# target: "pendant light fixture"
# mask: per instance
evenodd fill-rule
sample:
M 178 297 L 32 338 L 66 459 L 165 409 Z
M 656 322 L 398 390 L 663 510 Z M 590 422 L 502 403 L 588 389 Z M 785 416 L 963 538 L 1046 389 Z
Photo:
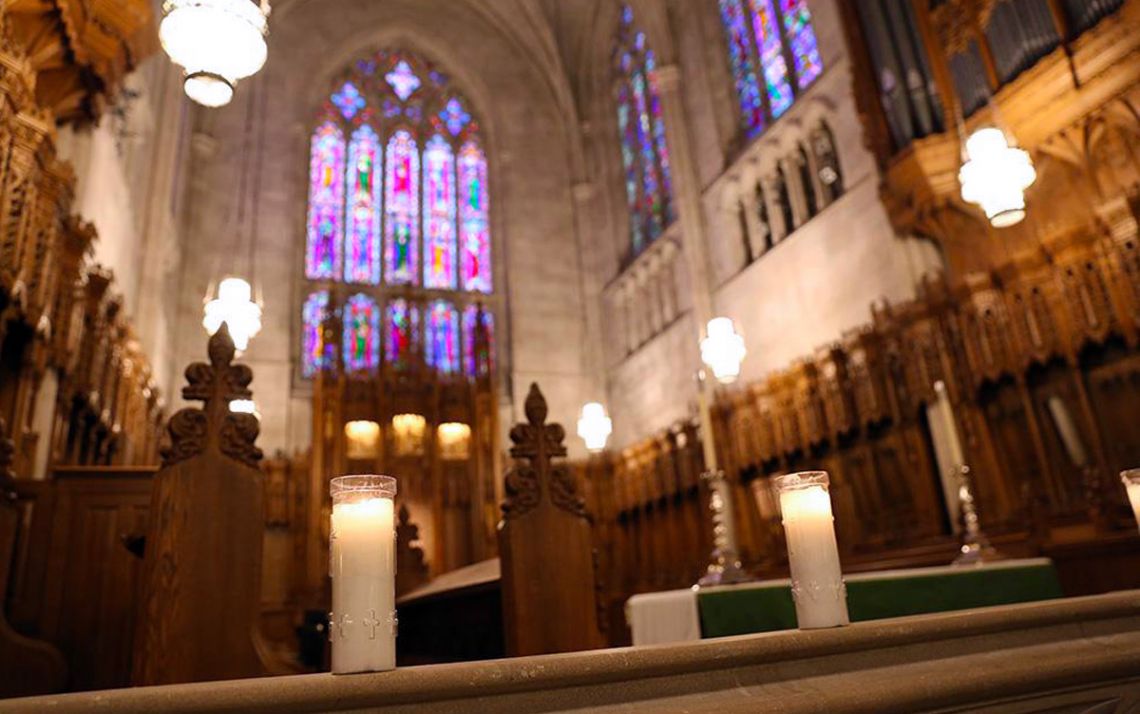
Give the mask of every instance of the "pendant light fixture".
M 706 336 L 700 343 L 701 358 L 705 365 L 709 367 L 717 381 L 723 384 L 730 384 L 740 376 L 742 361 L 746 354 L 746 350 L 743 338 L 735 329 L 733 321 L 726 317 L 715 317 L 707 323 Z
M 1036 180 L 1036 172 L 1028 152 L 1015 146 L 1000 128 L 989 126 L 974 131 L 965 142 L 964 161 L 959 173 L 962 200 L 979 205 L 994 228 L 1009 227 L 1022 221 L 1026 214 L 1025 191 Z
M 250 281 L 232 272 L 208 290 L 204 302 L 203 326 L 210 335 L 214 334 L 223 323 L 227 324 L 236 350 L 243 353 L 248 347 L 250 340 L 258 334 L 262 326 L 262 301 L 255 293 L 254 281 L 256 265 L 255 251 L 259 225 L 260 169 L 264 148 L 263 133 L 259 135 L 256 160 L 259 171 L 255 174 L 253 196 L 246 195 L 250 169 L 249 146 L 253 130 L 253 104 L 257 93 L 253 92 L 248 99 L 242 149 L 237 214 L 238 247 L 243 239 L 247 241 L 247 268 Z M 245 231 L 245 209 L 248 202 L 251 210 L 251 222 L 249 232 Z M 260 89 L 260 119 L 264 119 L 265 87 Z
M 589 402 L 582 407 L 581 414 L 577 424 L 577 432 L 579 436 L 585 443 L 587 450 L 593 453 L 598 453 L 604 450 L 613 429 L 612 419 L 606 414 L 605 407 L 599 402 Z
M 962 200 L 980 206 L 993 227 L 1003 228 L 1015 225 L 1023 220 L 1026 214 L 1025 191 L 1036 181 L 1036 171 L 1029 153 L 1018 147 L 1012 133 L 1005 128 L 1001 120 L 998 107 L 992 95 L 988 99 L 990 122 L 967 135 L 961 105 L 956 101 L 954 107 L 957 130 L 962 146 L 962 164 L 958 174 Z
M 255 75 L 264 65 L 267 55 L 266 39 L 270 9 L 268 0 L 165 0 L 159 32 L 160 43 L 172 61 L 184 68 L 184 92 L 194 101 L 206 107 L 221 107 L 231 102 L 237 81 Z

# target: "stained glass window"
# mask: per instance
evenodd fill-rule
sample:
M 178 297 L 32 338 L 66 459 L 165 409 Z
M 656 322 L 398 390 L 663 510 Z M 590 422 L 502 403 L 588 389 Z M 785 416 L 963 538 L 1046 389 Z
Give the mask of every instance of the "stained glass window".
M 454 289 L 456 284 L 455 260 L 456 248 L 455 224 L 456 218 L 455 163 L 452 148 L 442 136 L 437 135 L 428 142 L 424 152 L 424 209 L 426 213 L 424 245 L 424 286 L 428 288 Z
M 797 91 L 805 89 L 822 73 L 822 64 L 806 0 L 718 0 L 728 47 L 728 58 L 738 99 L 743 129 L 751 136 L 763 130 L 769 120 L 778 118 L 793 104 Z
M 383 49 L 353 60 L 330 83 L 311 138 L 310 182 L 304 269 L 307 283 L 301 308 L 302 355 L 298 366 L 305 377 L 336 368 L 357 375 L 375 372 L 384 362 L 403 368 L 418 360 L 448 374 L 467 373 L 464 321 L 470 292 L 487 301 L 487 325 L 494 305 L 488 158 L 484 152 L 480 126 L 473 106 L 434 65 L 408 52 Z M 637 47 L 637 100 L 632 79 L 628 83 L 631 107 L 639 100 L 642 117 L 633 119 L 640 154 L 664 151 L 664 132 L 654 119 L 660 115 L 653 75 L 653 60 L 642 39 Z M 667 161 L 657 158 L 658 173 L 648 178 L 637 172 L 638 196 L 648 217 L 658 204 L 642 198 L 645 179 L 668 190 Z M 322 322 L 329 313 L 342 320 L 337 339 L 322 345 Z M 336 283 L 353 285 L 344 299 Z
M 327 122 L 316 128 L 311 145 L 309 207 L 305 269 L 306 277 L 312 279 L 334 279 L 340 269 L 340 243 L 342 236 L 341 216 L 344 209 L 344 192 L 343 183 L 345 155 L 343 132 L 334 123 Z
M 419 238 L 419 151 L 411 133 L 405 130 L 397 130 L 390 139 L 387 146 L 385 192 L 386 231 L 385 260 L 385 281 L 390 284 L 405 284 L 415 282 L 417 274 L 417 253 Z
M 414 343 L 418 341 L 418 313 L 415 306 L 410 304 L 403 297 L 388 301 L 387 313 L 385 350 L 387 363 L 397 367 L 407 366 L 410 352 Z
M 322 326 L 326 316 L 329 299 L 328 291 L 320 290 L 310 294 L 302 307 L 302 373 L 307 377 L 312 376 L 324 364 L 323 353 Z
M 392 71 L 385 75 L 386 80 L 401 100 L 407 100 L 410 95 L 421 85 L 421 82 L 412 70 L 408 62 L 404 60 L 400 60 Z
M 379 171 L 381 153 L 379 139 L 375 131 L 367 125 L 363 125 L 353 133 L 349 151 L 349 164 L 348 179 L 350 206 L 347 221 L 349 226 L 345 241 L 345 282 L 378 284 L 380 280 L 380 205 L 381 201 Z
M 344 363 L 347 371 L 352 372 L 377 369 L 380 362 L 380 311 L 374 299 L 364 294 L 356 294 L 349 298 L 345 305 L 343 320 L 344 335 L 343 342 Z
M 346 81 L 342 88 L 336 93 L 332 95 L 331 101 L 338 109 L 347 120 L 351 120 L 358 112 L 366 106 L 366 102 L 356 85 L 351 82 Z
M 452 304 L 444 300 L 436 300 L 431 304 L 426 320 L 426 352 L 425 356 L 427 364 L 434 367 L 442 373 L 456 373 L 459 368 L 459 318 L 456 310 Z
M 462 146 L 459 157 L 460 231 L 462 284 L 463 290 L 489 293 L 492 289 L 492 275 L 487 179 L 487 164 L 483 152 L 475 142 L 471 141 Z
M 624 5 L 614 58 L 617 114 L 625 186 L 630 218 L 631 253 L 636 254 L 663 232 L 673 219 L 671 175 L 662 109 L 656 79 L 656 61 L 644 34 L 635 27 L 632 9 Z
M 760 93 L 758 78 L 751 37 L 751 15 L 744 9 L 743 0 L 720 0 L 720 9 L 722 22 L 726 30 L 731 68 L 739 100 L 743 124 L 750 133 L 758 133 L 765 126 L 765 112 Z
M 822 73 L 822 66 L 815 35 L 811 21 L 811 15 L 805 0 L 780 0 L 780 4 L 785 33 L 792 55 L 798 87 L 803 90 Z
M 465 373 L 471 376 L 481 376 L 483 369 L 491 367 L 494 340 L 494 324 L 493 315 L 485 310 L 482 313 L 482 334 L 477 329 L 480 306 L 473 304 L 464 309 L 462 321 L 463 343 L 463 363 Z

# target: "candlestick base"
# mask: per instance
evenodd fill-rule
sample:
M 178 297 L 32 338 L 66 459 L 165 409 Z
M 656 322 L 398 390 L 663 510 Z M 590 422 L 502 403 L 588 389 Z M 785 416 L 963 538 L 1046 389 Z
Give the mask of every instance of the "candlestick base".
M 713 561 L 709 564 L 705 574 L 698 580 L 698 586 L 705 587 L 723 585 L 738 584 L 754 580 L 742 567 L 741 562 L 734 551 L 724 552 L 717 548 L 713 552 Z
M 965 566 L 978 565 L 1003 559 L 994 547 L 984 537 L 979 541 L 964 543 L 960 548 L 960 555 L 951 563 L 956 566 Z

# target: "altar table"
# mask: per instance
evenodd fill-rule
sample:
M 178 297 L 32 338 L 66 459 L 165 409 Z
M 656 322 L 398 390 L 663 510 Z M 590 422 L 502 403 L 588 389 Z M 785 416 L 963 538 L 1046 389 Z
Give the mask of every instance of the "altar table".
M 1001 561 L 968 567 L 944 566 L 846 575 L 849 614 L 853 622 L 1061 598 L 1062 593 L 1056 571 L 1050 558 Z M 797 626 L 789 579 L 780 579 L 737 585 L 708 587 L 635 595 L 628 600 L 626 609 L 635 645 L 656 644 L 793 629 Z

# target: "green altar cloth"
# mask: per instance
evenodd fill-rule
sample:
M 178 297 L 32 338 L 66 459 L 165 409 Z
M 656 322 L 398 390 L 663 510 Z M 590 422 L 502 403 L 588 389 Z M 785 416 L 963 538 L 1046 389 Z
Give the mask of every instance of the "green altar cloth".
M 1063 596 L 1055 568 L 1050 560 L 1043 558 L 1000 562 L 974 567 L 936 567 L 850 575 L 846 577 L 849 615 L 853 622 L 1059 598 Z M 789 580 L 777 580 L 743 585 L 701 588 L 697 596 L 702 638 L 708 638 L 792 629 L 798 627 Z

